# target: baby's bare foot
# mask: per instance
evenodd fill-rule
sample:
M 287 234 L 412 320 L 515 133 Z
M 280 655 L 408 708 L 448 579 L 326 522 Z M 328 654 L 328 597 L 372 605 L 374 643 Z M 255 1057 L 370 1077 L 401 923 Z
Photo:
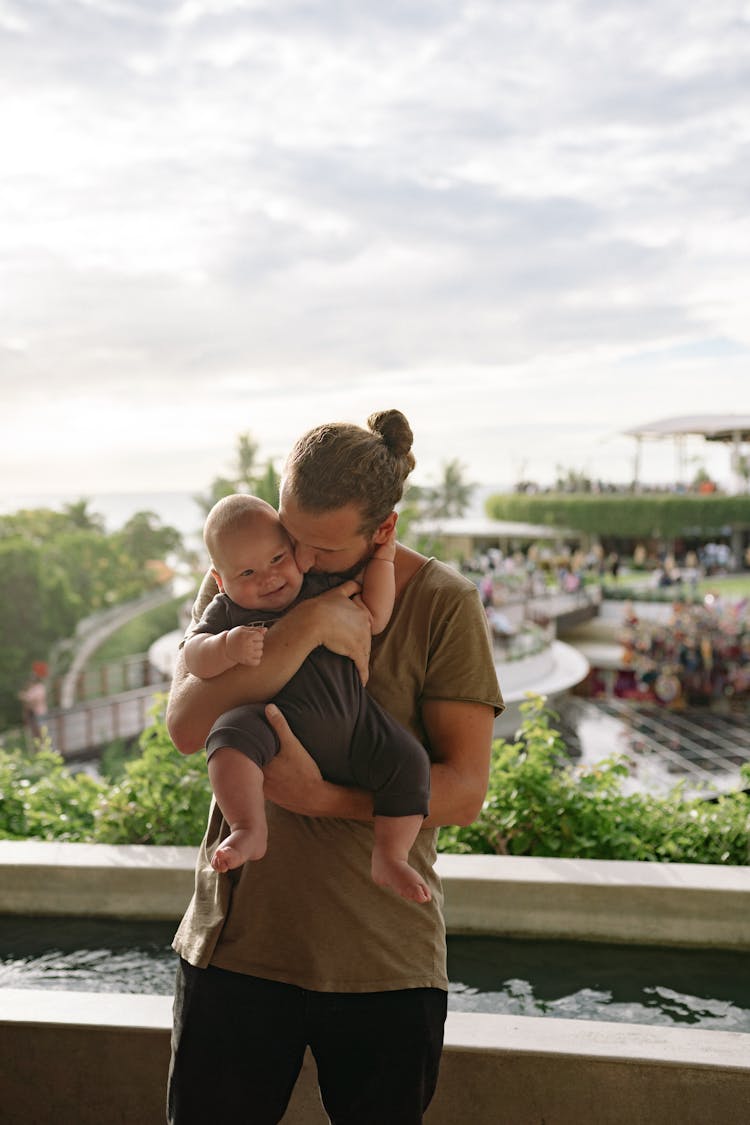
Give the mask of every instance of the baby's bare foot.
M 236 868 L 243 865 L 246 861 L 258 860 L 264 856 L 267 849 L 267 832 L 266 825 L 251 828 L 234 830 L 222 843 L 215 853 L 211 861 L 211 866 L 218 872 L 222 873 Z
M 389 887 L 405 898 L 420 904 L 428 903 L 432 897 L 427 885 L 420 875 L 407 861 L 379 853 L 376 849 L 372 857 L 372 878 L 380 886 Z

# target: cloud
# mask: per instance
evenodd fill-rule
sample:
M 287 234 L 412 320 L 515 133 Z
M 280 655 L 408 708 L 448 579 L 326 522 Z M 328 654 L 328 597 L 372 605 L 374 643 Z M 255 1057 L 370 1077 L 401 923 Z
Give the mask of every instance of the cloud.
M 331 410 L 360 421 L 382 393 L 409 406 L 423 427 L 426 466 L 452 447 L 482 474 L 531 456 L 541 424 L 549 425 L 535 455 L 541 468 L 586 451 L 595 463 L 613 439 L 611 418 L 632 411 L 632 422 L 664 412 L 705 410 L 709 385 L 718 409 L 736 409 L 743 350 L 749 346 L 746 199 L 750 86 L 746 66 L 750 21 L 740 0 L 685 6 L 674 0 L 546 0 L 541 4 L 391 0 L 323 6 L 289 0 L 71 0 L 5 0 L 0 5 L 0 122 L 12 156 L 0 187 L 2 213 L 0 383 L 7 426 L 34 431 L 72 467 L 73 445 L 86 440 L 120 473 L 127 441 L 161 441 L 189 474 L 233 441 L 212 432 L 248 417 L 279 453 L 299 429 Z M 42 429 L 38 406 L 46 398 L 57 405 Z M 623 371 L 627 371 L 627 402 L 621 406 Z

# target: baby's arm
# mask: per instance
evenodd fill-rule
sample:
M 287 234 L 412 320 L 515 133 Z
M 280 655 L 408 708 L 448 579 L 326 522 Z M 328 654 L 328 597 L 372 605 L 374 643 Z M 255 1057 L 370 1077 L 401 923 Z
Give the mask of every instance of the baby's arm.
M 395 576 L 394 563 L 396 547 L 395 527 L 385 542 L 378 547 L 366 566 L 362 578 L 361 600 L 371 617 L 372 634 L 377 635 L 385 629 L 393 612 L 395 597 Z
M 238 665 L 253 667 L 259 665 L 262 657 L 266 628 L 254 626 L 238 626 L 215 634 L 207 633 L 194 634 L 186 641 L 184 647 L 185 662 L 188 670 L 194 675 L 202 679 L 210 679 Z

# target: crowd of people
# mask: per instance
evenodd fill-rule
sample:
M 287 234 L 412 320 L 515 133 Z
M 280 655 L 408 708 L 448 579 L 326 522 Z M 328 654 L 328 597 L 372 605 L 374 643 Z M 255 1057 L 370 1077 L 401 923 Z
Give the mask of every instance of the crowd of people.
M 615 686 L 616 694 L 675 705 L 688 704 L 706 704 L 725 699 L 746 698 L 750 693 L 750 604 L 747 599 L 737 602 L 726 601 L 715 595 L 709 595 L 700 605 L 675 602 L 670 618 L 663 623 L 638 616 L 632 606 L 627 607 L 620 637 L 625 667 Z

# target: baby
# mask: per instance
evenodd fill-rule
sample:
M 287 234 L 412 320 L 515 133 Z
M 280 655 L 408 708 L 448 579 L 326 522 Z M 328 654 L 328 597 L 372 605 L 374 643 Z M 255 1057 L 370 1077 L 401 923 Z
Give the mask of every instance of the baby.
M 423 745 L 366 694 L 353 662 L 321 647 L 314 650 L 274 700 L 328 781 L 372 790 L 374 818 L 373 880 L 420 904 L 430 900 L 428 885 L 407 860 L 428 809 L 430 762 Z M 274 508 L 255 497 L 240 493 L 217 502 L 207 519 L 203 534 L 219 591 L 183 649 L 188 670 L 204 680 L 240 664 L 256 667 L 262 660 L 266 629 L 299 599 L 313 596 L 332 586 L 331 575 L 303 575 L 297 566 L 291 544 Z M 223 714 L 213 726 L 206 743 L 209 775 L 217 802 L 231 831 L 212 857 L 212 866 L 221 873 L 265 855 L 267 838 L 262 769 L 279 750 L 278 738 L 266 719 L 263 704 L 248 704 Z M 371 617 L 374 632 L 382 632 L 391 617 L 395 595 L 394 566 L 395 530 L 387 542 L 377 548 L 361 574 L 361 600 Z

